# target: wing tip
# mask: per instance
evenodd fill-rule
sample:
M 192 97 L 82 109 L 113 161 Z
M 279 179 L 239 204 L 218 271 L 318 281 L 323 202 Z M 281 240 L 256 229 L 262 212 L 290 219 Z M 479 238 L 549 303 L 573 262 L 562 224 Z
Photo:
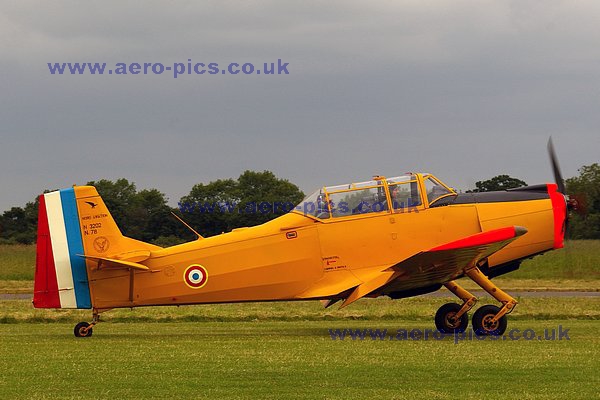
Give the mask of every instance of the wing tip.
M 515 236 L 516 237 L 522 236 L 528 232 L 527 228 L 526 228 L 522 226 L 514 226 Z

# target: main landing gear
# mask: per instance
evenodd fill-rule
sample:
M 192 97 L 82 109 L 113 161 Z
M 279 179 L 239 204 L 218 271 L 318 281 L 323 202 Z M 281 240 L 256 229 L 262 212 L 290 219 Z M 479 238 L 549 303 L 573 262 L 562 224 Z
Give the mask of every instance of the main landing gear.
M 100 322 L 100 319 L 98 311 L 94 310 L 93 314 L 93 318 L 91 323 L 85 322 L 80 322 L 75 326 L 74 331 L 74 335 L 77 337 L 91 337 L 93 332 L 93 326 Z
M 440 307 L 436 313 L 435 318 L 435 323 L 438 330 L 443 333 L 461 333 L 465 331 L 468 325 L 468 316 L 467 312 L 471 310 L 477 301 L 477 298 L 472 294 L 460 286 L 455 281 L 451 281 L 443 285 L 455 295 L 463 301 L 462 306 L 456 303 L 447 303 Z
M 483 289 L 502 304 L 502 308 L 492 305 L 485 305 L 476 310 L 472 318 L 473 329 L 476 335 L 487 335 L 500 336 L 506 331 L 507 325 L 507 319 L 506 315 L 512 311 L 517 304 L 516 300 L 493 284 L 476 266 L 465 270 L 465 274 Z M 440 307 L 436 313 L 435 318 L 436 328 L 443 333 L 461 333 L 466 330 L 468 323 L 468 317 L 467 312 L 471 310 L 478 300 L 475 296 L 460 286 L 454 281 L 450 281 L 443 285 L 460 299 L 464 302 L 462 305 L 455 303 L 447 303 Z

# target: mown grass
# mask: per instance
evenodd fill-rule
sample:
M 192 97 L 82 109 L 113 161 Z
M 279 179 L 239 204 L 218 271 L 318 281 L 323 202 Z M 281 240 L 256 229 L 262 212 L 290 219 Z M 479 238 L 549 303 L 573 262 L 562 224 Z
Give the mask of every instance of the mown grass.
M 35 255 L 36 249 L 35 245 L 0 245 L 0 280 L 33 280 L 35 269 Z
M 596 280 L 600 279 L 600 240 L 575 240 L 573 241 L 566 241 L 563 249 L 548 252 L 523 262 L 519 270 L 507 275 L 514 279 L 554 279 L 558 278 L 569 279 L 592 279 Z
M 407 320 L 414 321 L 432 321 L 436 310 L 444 303 L 457 301 L 453 295 L 446 297 L 418 297 L 400 300 L 392 300 L 387 298 L 369 299 L 362 299 L 350 306 L 340 310 L 337 305 L 324 310 L 319 301 L 221 304 L 188 306 L 151 307 L 113 310 L 102 314 L 102 320 L 113 323 L 126 322 L 253 322 L 286 321 L 291 322 L 314 321 Z M 520 297 L 518 306 L 510 315 L 510 319 L 521 320 L 571 319 L 600 320 L 600 297 L 580 297 L 576 298 L 560 297 Z M 45 309 L 34 309 L 28 300 L 2 300 L 0 304 L 0 323 L 32 323 L 69 322 L 74 324 L 83 320 L 89 320 L 91 312 L 87 310 Z M 481 297 L 478 305 L 497 303 L 488 297 Z
M 75 339 L 70 332 L 73 326 L 66 324 L 22 324 L 0 325 L 0 391 L 3 399 L 222 399 L 337 399 L 360 398 L 395 399 L 583 399 L 598 398 L 600 342 L 597 321 L 550 320 L 536 321 L 514 321 L 511 327 L 522 331 L 532 328 L 539 334 L 545 329 L 567 329 L 570 340 L 540 341 L 489 341 L 467 340 L 454 343 L 453 339 L 420 341 L 332 340 L 328 329 L 386 329 L 392 333 L 399 329 L 429 329 L 431 324 L 418 321 L 362 321 L 244 322 L 104 324 L 98 327 L 91 338 Z
M 378 329 L 393 337 L 398 330 L 433 330 L 433 314 L 439 306 L 454 299 L 450 297 L 417 297 L 403 300 L 363 299 L 344 309 L 323 309 L 319 302 L 248 303 L 111 310 L 104 313 L 91 338 L 77 339 L 72 334 L 74 323 L 90 319 L 90 310 L 35 310 L 28 300 L 0 300 L 0 399 L 164 399 L 335 399 L 358 398 L 403 399 L 471 399 L 492 398 L 515 399 L 597 399 L 600 362 L 600 297 L 558 298 L 524 297 L 509 318 L 508 333 L 515 328 L 516 338 L 529 328 L 535 331 L 534 340 L 460 340 L 450 337 L 443 340 L 371 340 L 333 340 L 330 331 L 349 329 Z M 536 340 L 560 326 L 561 331 L 568 329 L 569 340 Z M 492 302 L 491 298 L 480 298 L 480 305 Z
M 0 280 L 0 294 L 8 294 L 6 293 L 12 294 L 33 293 L 34 283 L 33 281 L 13 280 Z
M 105 313 L 91 338 L 75 339 L 72 332 L 75 323 L 90 319 L 90 310 L 34 310 L 28 300 L 0 300 L 0 399 L 77 399 L 81 398 L 156 399 L 168 398 L 289 399 L 387 398 L 404 399 L 471 399 L 492 398 L 515 399 L 581 399 L 598 398 L 600 359 L 600 298 L 520 298 L 520 304 L 509 317 L 509 329 L 534 329 L 537 334 L 560 325 L 569 331 L 570 340 L 552 341 L 462 341 L 455 345 L 453 340 L 406 341 L 332 340 L 328 329 L 387 329 L 390 333 L 400 329 L 433 329 L 433 314 L 441 304 L 455 298 L 421 297 L 394 301 L 387 299 L 364 299 L 343 310 L 322 308 L 319 302 L 295 302 L 164 307 L 115 310 Z M 551 285 L 554 281 L 581 288 L 598 286 L 600 266 L 600 241 L 568 242 L 566 250 L 547 254 L 526 262 L 518 272 L 508 275 L 504 283 L 515 285 Z M 36 249 L 32 246 L 0 246 L 0 286 L 12 293 L 30 290 Z M 479 304 L 494 303 L 490 298 L 481 298 Z

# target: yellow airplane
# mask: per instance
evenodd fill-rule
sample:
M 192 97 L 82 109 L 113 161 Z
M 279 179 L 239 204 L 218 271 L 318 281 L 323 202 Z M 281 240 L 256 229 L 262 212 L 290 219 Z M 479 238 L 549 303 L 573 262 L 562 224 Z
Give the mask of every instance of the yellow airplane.
M 443 286 L 459 298 L 461 302 L 444 304 L 435 314 L 435 324 L 439 331 L 446 333 L 464 332 L 468 325 L 468 313 L 478 299 L 456 282 L 461 276 L 471 279 L 498 301 L 500 305 L 483 305 L 472 316 L 472 328 L 479 335 L 500 335 L 505 332 L 508 315 L 518 302 L 489 279 L 516 270 L 523 259 L 562 247 L 569 206 L 562 178 L 551 148 L 551 157 L 557 182 L 496 192 L 459 194 L 430 173 L 412 173 L 390 178 L 379 176 L 364 182 L 324 187 L 309 196 L 291 212 L 258 226 L 235 229 L 230 232 L 166 248 L 146 243 L 123 236 L 94 186 L 79 186 L 40 195 L 36 268 L 33 303 L 36 308 L 81 308 L 93 310 L 93 321 L 77 323 L 74 332 L 76 337 L 89 337 L 102 312 L 116 308 L 237 302 L 322 300 L 326 308 L 340 300 L 342 308 L 364 297 L 389 296 L 395 300 L 436 291 Z

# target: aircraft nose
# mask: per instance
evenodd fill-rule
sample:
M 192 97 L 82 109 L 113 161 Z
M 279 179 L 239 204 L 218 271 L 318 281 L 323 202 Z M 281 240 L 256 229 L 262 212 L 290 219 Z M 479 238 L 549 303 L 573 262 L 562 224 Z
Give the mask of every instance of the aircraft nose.
M 548 183 L 547 185 L 548 193 L 550 197 L 553 209 L 554 225 L 554 249 L 562 248 L 564 245 L 564 240 L 568 219 L 567 196 L 558 191 L 558 185 L 553 183 Z

